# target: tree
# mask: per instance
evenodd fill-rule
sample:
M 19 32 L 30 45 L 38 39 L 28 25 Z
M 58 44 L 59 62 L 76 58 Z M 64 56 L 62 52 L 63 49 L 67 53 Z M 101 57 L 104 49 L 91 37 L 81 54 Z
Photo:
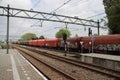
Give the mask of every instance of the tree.
M 95 33 L 94 36 L 98 36 L 99 35 Z
M 79 38 L 78 34 L 75 34 L 76 39 L 78 36 Z
M 105 7 L 106 12 L 107 14 L 108 22 L 108 26 L 110 30 L 109 29 L 110 34 L 120 34 L 120 0 L 103 0 Z
M 63 35 L 64 33 L 67 34 L 67 37 L 70 37 L 71 34 L 69 30 L 65 29 L 60 29 L 56 34 L 56 38 L 63 38 Z
M 30 40 L 37 39 L 37 38 L 36 34 L 32 33 L 25 33 L 25 34 L 21 36 L 21 40 L 23 41 Z
M 46 38 L 42 35 L 38 38 L 40 39 L 44 39 Z

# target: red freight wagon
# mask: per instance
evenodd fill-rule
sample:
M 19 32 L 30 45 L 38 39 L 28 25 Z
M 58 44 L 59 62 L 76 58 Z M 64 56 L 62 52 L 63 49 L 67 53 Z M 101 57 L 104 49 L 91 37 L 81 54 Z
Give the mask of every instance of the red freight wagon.
M 37 46 L 37 40 L 30 40 L 29 43 L 29 45 L 33 46 Z
M 101 36 L 94 36 L 94 41 L 93 45 L 94 43 L 94 48 L 98 50 L 105 50 L 110 51 L 115 50 L 119 50 L 118 47 L 118 46 L 120 43 L 120 35 L 103 35 Z M 87 48 L 91 47 L 92 41 L 92 37 L 83 37 L 82 42 L 83 40 L 83 45 L 84 49 L 89 49 Z
M 83 44 L 83 37 L 78 37 L 78 47 L 82 46 L 80 45 Z
M 33 46 L 37 46 L 38 42 L 37 40 L 33 40 Z
M 68 38 L 67 41 L 67 46 L 71 49 L 77 49 L 78 47 L 78 42 L 77 38 Z
M 59 39 L 57 38 L 53 39 L 46 39 L 46 46 L 51 48 L 55 47 L 56 49 L 58 46 Z
M 69 38 L 66 40 L 67 46 L 68 47 L 72 49 L 78 48 L 78 39 L 76 38 Z M 64 48 L 64 41 L 61 37 L 61 39 L 59 39 L 59 46 L 60 48 Z
M 82 44 L 84 49 L 88 49 L 89 47 L 90 42 L 91 44 L 91 38 L 93 37 L 83 37 L 81 41 L 84 43 Z
M 76 38 L 68 38 L 66 42 L 67 42 L 67 48 L 69 48 L 69 50 L 80 50 L 81 48 L 80 42 L 82 38 L 83 37 L 80 37 Z M 63 49 L 64 49 L 65 45 L 64 44 L 64 40 L 61 38 L 59 41 L 59 42 L 58 46 Z
M 28 45 L 32 46 L 32 41 L 34 40 L 29 40 Z
M 93 42 L 97 45 L 98 44 L 120 44 L 120 35 L 106 35 L 102 36 L 95 36 L 95 42 Z
M 40 39 L 42 40 L 37 40 L 37 44 L 38 42 L 37 46 L 44 47 L 46 46 L 46 40 L 44 39 Z

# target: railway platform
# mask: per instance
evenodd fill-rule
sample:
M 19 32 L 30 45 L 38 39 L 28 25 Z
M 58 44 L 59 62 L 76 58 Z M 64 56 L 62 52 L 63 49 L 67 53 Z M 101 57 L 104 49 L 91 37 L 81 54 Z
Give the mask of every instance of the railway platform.
M 93 53 L 88 53 L 84 54 L 81 54 L 80 56 L 80 60 L 87 63 L 93 64 L 99 66 L 100 66 L 114 70 L 119 71 L 120 71 L 120 56 L 116 55 L 109 55 L 105 54 Z
M 0 80 L 47 80 L 47 78 L 38 71 L 36 71 L 38 70 L 34 68 L 31 63 L 28 62 L 17 50 L 13 49 L 9 49 L 9 54 L 6 54 L 6 49 L 0 49 Z
M 61 52 L 53 51 L 52 51 L 41 49 L 36 48 L 36 50 L 38 50 L 52 54 L 53 54 L 64 57 L 73 59 L 77 60 L 76 59 L 81 61 L 84 62 L 89 63 L 94 65 L 103 67 L 117 71 L 120 71 L 120 56 L 111 55 L 96 53 L 81 53 L 71 54 L 67 53 L 67 56 L 64 56 L 64 52 L 62 55 Z

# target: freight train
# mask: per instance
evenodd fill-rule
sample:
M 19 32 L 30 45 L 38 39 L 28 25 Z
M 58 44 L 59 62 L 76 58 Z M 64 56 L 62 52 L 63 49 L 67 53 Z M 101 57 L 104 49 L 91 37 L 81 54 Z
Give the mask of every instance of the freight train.
M 120 55 L 120 34 L 116 34 L 114 35 L 109 35 L 95 36 L 85 37 L 69 38 L 66 40 L 67 50 L 72 51 L 77 51 L 81 52 L 81 51 L 86 53 L 87 52 L 91 53 L 92 52 L 107 53 L 116 54 Z M 21 42 L 17 42 L 18 44 L 31 46 L 40 47 L 49 48 L 60 49 L 64 49 L 65 47 L 65 41 L 61 38 L 55 38 L 51 39 L 46 39 L 32 40 Z

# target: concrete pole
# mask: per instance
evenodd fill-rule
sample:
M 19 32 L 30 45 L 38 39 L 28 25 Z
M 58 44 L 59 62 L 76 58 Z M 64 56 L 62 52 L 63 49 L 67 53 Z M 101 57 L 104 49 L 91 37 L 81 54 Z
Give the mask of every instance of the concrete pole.
M 6 38 L 7 48 L 7 55 L 9 52 L 9 5 L 8 5 L 7 18 L 7 38 L 6 36 L 7 40 Z

